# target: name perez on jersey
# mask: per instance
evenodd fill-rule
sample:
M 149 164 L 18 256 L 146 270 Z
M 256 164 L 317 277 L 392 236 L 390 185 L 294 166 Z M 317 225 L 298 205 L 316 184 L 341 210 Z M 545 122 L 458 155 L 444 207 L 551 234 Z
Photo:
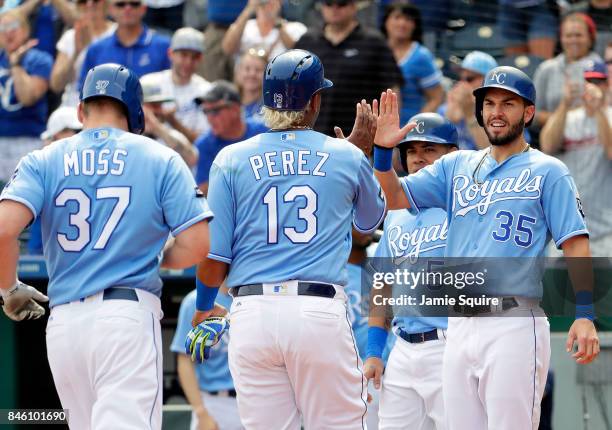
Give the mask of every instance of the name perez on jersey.
M 325 177 L 326 173 L 324 169 L 325 164 L 329 157 L 329 153 L 317 151 L 313 154 L 310 150 L 287 150 L 283 151 L 266 152 L 262 155 L 254 155 L 248 158 L 254 175 L 258 182 L 261 178 L 261 172 L 265 165 L 268 177 L 295 175 L 307 175 Z
M 86 176 L 101 175 L 106 175 L 108 174 L 118 176 L 123 174 L 125 163 L 125 159 L 129 153 L 124 149 L 117 149 L 113 151 L 107 148 L 99 150 L 96 155 L 95 149 L 85 149 L 81 151 L 73 151 L 69 153 L 65 153 L 63 158 L 64 166 L 64 178 L 71 175 L 76 176 L 82 175 Z
M 502 179 L 486 180 L 480 185 L 473 183 L 471 178 L 465 175 L 458 175 L 453 180 L 453 212 L 457 217 L 466 215 L 473 210 L 477 209 L 478 214 L 482 215 L 486 214 L 490 206 L 496 202 L 508 200 L 538 200 L 541 196 L 542 175 L 531 177 L 531 169 L 523 169 L 517 177 L 511 177 Z

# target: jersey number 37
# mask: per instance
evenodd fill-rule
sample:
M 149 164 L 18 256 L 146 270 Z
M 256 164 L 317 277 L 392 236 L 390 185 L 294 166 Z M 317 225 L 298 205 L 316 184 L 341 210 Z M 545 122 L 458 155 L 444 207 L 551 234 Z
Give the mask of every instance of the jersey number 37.
M 66 188 L 57 195 L 55 202 L 55 207 L 65 207 L 69 201 L 73 201 L 77 203 L 77 211 L 70 214 L 69 221 L 69 225 L 75 228 L 78 232 L 75 238 L 70 238 L 66 233 L 57 233 L 57 239 L 59 244 L 64 251 L 69 252 L 79 252 L 85 248 L 91 241 L 91 227 L 90 223 L 91 207 L 91 199 L 82 189 L 72 188 Z M 105 248 L 112 234 L 117 227 L 130 202 L 131 187 L 104 187 L 102 188 L 97 188 L 95 197 L 96 201 L 100 200 L 111 199 L 115 200 L 115 204 L 102 230 L 93 247 L 94 250 L 101 250 Z

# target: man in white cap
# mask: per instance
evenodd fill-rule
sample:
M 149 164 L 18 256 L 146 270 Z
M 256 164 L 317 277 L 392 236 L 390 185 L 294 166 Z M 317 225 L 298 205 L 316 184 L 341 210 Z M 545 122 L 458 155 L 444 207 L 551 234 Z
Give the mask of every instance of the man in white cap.
M 203 58 L 204 52 L 204 37 L 202 33 L 194 28 L 186 27 L 178 29 L 173 35 L 168 53 L 171 64 L 170 69 L 150 74 L 151 79 L 155 81 L 173 97 L 176 105 L 176 112 L 166 112 L 165 121 L 182 133 L 192 142 L 201 134 L 209 129 L 208 120 L 195 100 L 203 96 L 209 89 L 210 83 L 195 73 Z
M 185 135 L 173 127 L 171 123 L 166 122 L 169 117 L 173 117 L 172 113 L 167 113 L 175 110 L 174 106 L 175 98 L 169 91 L 168 87 L 161 85 L 158 79 L 152 74 L 141 77 L 140 80 L 143 91 L 143 109 L 145 117 L 145 135 L 169 147 L 177 152 L 183 159 L 189 167 L 193 167 L 197 163 L 198 155 L 197 151 Z
M 481 86 L 485 75 L 490 70 L 498 66 L 496 60 L 488 54 L 480 51 L 472 51 L 461 62 L 459 73 L 459 79 L 452 88 L 448 91 L 446 103 L 438 108 L 438 113 L 444 116 L 456 126 L 459 136 L 458 145 L 460 149 L 481 149 L 489 146 L 489 142 L 483 128 L 479 126 L 474 116 L 475 108 L 475 98 L 472 94 L 473 90 Z
M 54 141 L 75 135 L 82 129 L 82 125 L 78 119 L 76 107 L 61 106 L 53 112 L 52 112 L 47 121 L 47 128 L 40 136 L 43 141 L 45 146 Z

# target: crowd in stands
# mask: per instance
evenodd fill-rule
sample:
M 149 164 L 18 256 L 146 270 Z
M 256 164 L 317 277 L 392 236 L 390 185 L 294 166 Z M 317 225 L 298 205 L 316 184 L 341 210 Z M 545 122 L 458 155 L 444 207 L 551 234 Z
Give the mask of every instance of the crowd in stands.
M 537 117 L 526 136 L 531 145 L 564 161 L 575 178 L 590 231 L 593 256 L 612 256 L 612 59 L 612 0 L 418 0 L 408 1 L 371 0 L 0 0 L 0 187 L 10 179 L 21 156 L 81 130 L 76 113 L 80 91 L 87 69 L 106 62 L 125 64 L 141 77 L 147 136 L 176 150 L 192 169 L 201 191 L 207 192 L 209 171 L 215 156 L 224 147 L 267 130 L 262 120 L 262 78 L 267 62 L 286 49 L 299 48 L 317 53 L 335 87 L 325 93 L 316 129 L 332 136 L 337 125 L 348 135 L 353 124 L 356 104 L 362 99 L 370 101 L 388 87 L 401 93 L 401 122 L 420 112 L 438 112 L 458 126 L 460 149 L 481 150 L 490 144 L 475 118 L 473 90 L 481 85 L 487 72 L 498 65 L 517 66 L 533 78 L 537 92 Z M 234 393 L 225 362 L 221 357 L 217 382 L 198 374 L 199 386 L 183 386 L 191 400 L 221 392 Z M 39 223 L 32 225 L 27 253 L 42 254 Z M 194 298 L 193 293 L 184 304 L 178 338 L 183 339 Z M 194 371 L 184 356 L 178 366 L 182 381 L 189 381 Z M 215 422 L 205 410 L 194 408 L 194 422 Z M 173 350 L 180 353 L 183 347 L 178 340 Z M 235 421 L 225 428 L 240 428 Z
M 388 87 L 400 92 L 402 123 L 418 112 L 437 111 L 451 120 L 459 129 L 461 149 L 484 149 L 490 144 L 475 119 L 472 90 L 480 85 L 486 72 L 498 65 L 514 65 L 533 77 L 537 91 L 537 117 L 525 136 L 532 145 L 563 159 L 582 186 L 584 210 L 592 220 L 596 255 L 611 255 L 612 245 L 597 248 L 597 238 L 612 234 L 612 206 L 589 195 L 594 187 L 601 193 L 611 177 L 612 144 L 610 140 L 611 100 L 612 17 L 610 0 L 571 1 L 565 0 L 427 0 L 399 1 L 375 0 L 0 0 L 0 185 L 9 180 L 21 156 L 42 146 L 57 126 L 50 115 L 56 108 L 76 109 L 80 88 L 88 68 L 110 61 L 126 65 L 141 76 L 145 94 L 146 134 L 180 153 L 193 170 L 201 189 L 206 193 L 208 172 L 215 155 L 225 146 L 265 130 L 262 115 L 261 77 L 268 61 L 289 48 L 309 49 L 320 57 L 334 86 L 327 94 L 315 128 L 333 136 L 335 125 L 347 133 L 352 127 L 356 103 L 363 99 L 370 101 Z

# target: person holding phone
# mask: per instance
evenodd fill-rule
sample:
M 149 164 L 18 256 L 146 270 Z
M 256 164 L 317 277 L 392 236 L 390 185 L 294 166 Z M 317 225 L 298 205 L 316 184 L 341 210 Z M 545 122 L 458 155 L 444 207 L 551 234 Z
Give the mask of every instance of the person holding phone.
M 562 51 L 559 55 L 542 63 L 535 72 L 533 79 L 537 94 L 535 124 L 541 127 L 545 125 L 548 119 L 558 106 L 563 98 L 564 83 L 569 75 L 580 78 L 583 68 L 582 63 L 590 61 L 601 61 L 601 57 L 593 51 L 597 34 L 595 23 L 588 15 L 581 13 L 572 13 L 563 18 L 560 28 L 560 39 Z M 573 67 L 580 67 L 579 73 L 572 72 Z M 571 65 L 577 62 L 576 66 Z
M 541 132 L 540 141 L 542 151 L 556 156 L 566 164 L 575 180 L 577 187 L 580 192 L 582 203 L 589 229 L 591 252 L 594 257 L 612 257 L 612 204 L 609 199 L 602 199 L 601 195 L 608 195 L 612 190 L 612 108 L 608 103 L 608 72 L 603 62 L 589 62 L 582 73 L 583 81 L 583 94 L 579 94 L 579 87 L 576 81 L 567 80 L 564 87 L 564 96 L 556 110 L 552 114 Z M 578 99 L 579 106 L 571 106 Z

